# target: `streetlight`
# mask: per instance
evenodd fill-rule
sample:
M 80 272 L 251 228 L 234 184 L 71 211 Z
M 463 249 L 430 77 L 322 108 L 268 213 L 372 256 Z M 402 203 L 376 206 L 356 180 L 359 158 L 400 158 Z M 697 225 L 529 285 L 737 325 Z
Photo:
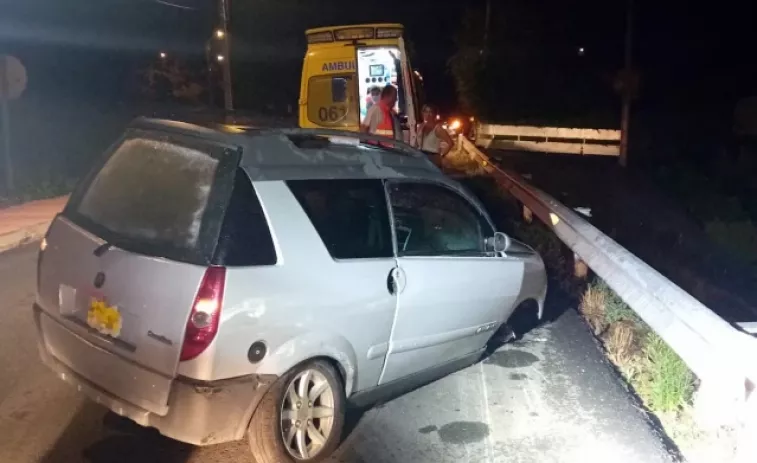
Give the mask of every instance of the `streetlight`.
M 165 52 L 160 52 L 159 55 L 161 59 L 166 59 L 167 55 Z
M 205 50 L 209 88 L 213 89 L 212 80 L 213 68 L 211 64 L 213 53 L 217 53 L 215 58 L 221 71 L 224 105 L 224 109 L 228 112 L 233 111 L 231 75 L 231 55 L 230 48 L 231 36 L 229 36 L 229 17 L 230 13 L 229 4 L 229 0 L 215 0 L 218 4 L 218 8 L 219 24 L 214 29 L 211 36 L 205 41 Z M 210 92 L 211 106 L 213 98 L 213 91 Z

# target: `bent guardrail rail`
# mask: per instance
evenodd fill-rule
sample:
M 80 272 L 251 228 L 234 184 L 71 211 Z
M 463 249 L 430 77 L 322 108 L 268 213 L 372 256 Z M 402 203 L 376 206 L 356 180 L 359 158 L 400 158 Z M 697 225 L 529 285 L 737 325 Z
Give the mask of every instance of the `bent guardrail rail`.
M 507 125 L 498 125 L 481 123 L 477 127 L 476 144 L 480 147 L 507 150 L 584 155 L 619 156 L 621 135 L 619 130 L 601 129 L 567 128 Z
M 474 160 L 496 179 L 507 191 L 550 228 L 572 251 L 616 292 L 681 358 L 701 381 L 699 394 L 706 394 L 707 401 L 717 401 L 718 406 L 728 408 L 743 426 L 744 437 L 740 439 L 739 458 L 751 462 L 757 461 L 757 395 L 753 393 L 757 383 L 757 339 L 731 325 L 678 286 L 554 198 L 531 185 L 516 173 L 507 171 L 493 164 L 489 158 L 467 139 L 461 137 L 458 146 L 459 151 Z

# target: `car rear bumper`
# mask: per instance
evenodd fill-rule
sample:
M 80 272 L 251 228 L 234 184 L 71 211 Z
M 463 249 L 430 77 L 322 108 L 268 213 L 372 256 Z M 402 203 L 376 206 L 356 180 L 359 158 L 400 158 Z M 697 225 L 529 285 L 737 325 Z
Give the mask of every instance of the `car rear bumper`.
M 155 428 L 163 435 L 190 444 L 203 446 L 236 440 L 243 438 L 252 413 L 276 377 L 271 375 L 253 375 L 230 379 L 209 382 L 180 377 L 173 380 L 165 414 L 158 414 L 121 398 L 89 380 L 64 363 L 48 350 L 40 332 L 39 350 L 43 362 L 63 380 L 71 385 L 90 399 L 104 406 L 119 415 L 127 418 L 142 426 Z M 40 318 L 46 317 L 45 323 L 58 323 L 48 316 L 35 303 L 34 312 L 39 330 Z M 88 342 L 79 338 L 82 343 Z M 71 336 L 79 336 L 69 332 Z

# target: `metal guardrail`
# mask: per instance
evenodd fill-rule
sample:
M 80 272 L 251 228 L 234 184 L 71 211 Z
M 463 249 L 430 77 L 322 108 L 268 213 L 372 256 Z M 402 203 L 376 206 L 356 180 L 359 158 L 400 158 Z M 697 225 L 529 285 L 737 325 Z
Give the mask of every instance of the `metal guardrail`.
M 757 462 L 757 393 L 753 393 L 757 385 L 757 339 L 731 325 L 668 279 L 582 218 L 576 213 L 544 192 L 527 183 L 522 177 L 497 166 L 468 140 L 461 136 L 457 153 L 466 155 L 477 162 L 519 201 L 543 222 L 587 265 L 601 278 L 679 355 L 701 382 L 699 394 L 707 394 L 707 401 L 716 401 L 719 407 L 733 411 L 735 422 L 741 422 L 743 435 L 739 444 L 739 457 L 750 462 Z
M 487 124 L 481 123 L 477 128 L 476 144 L 485 148 L 508 150 L 585 155 L 619 156 L 621 134 L 619 130 L 545 127 L 500 125 Z

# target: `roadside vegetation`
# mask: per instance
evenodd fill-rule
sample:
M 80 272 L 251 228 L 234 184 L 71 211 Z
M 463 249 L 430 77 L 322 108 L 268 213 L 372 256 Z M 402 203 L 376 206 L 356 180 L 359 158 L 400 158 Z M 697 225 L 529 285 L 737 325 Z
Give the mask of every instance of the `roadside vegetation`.
M 31 175 L 22 177 L 16 179 L 16 188 L 12 191 L 4 190 L 0 192 L 0 208 L 8 207 L 17 204 L 40 199 L 45 199 L 64 195 L 70 193 L 75 186 L 76 180 L 67 176 L 50 174 L 51 175 Z
M 733 257 L 745 263 L 757 267 L 757 204 L 752 204 L 753 190 L 739 191 L 734 186 L 752 184 L 748 179 L 736 179 L 723 167 L 714 166 L 706 171 L 696 167 L 679 164 L 674 165 L 660 168 L 655 173 L 658 184 L 675 197 L 698 222 L 709 238 Z M 741 165 L 743 172 L 751 174 L 757 171 L 757 167 Z
M 687 412 L 692 402 L 696 381 L 692 373 L 676 353 L 656 334 L 601 280 L 596 279 L 584 289 L 579 308 L 581 313 L 597 337 L 602 341 L 609 358 L 640 397 L 647 408 L 663 419 L 662 415 L 672 414 L 673 420 L 679 415 Z

